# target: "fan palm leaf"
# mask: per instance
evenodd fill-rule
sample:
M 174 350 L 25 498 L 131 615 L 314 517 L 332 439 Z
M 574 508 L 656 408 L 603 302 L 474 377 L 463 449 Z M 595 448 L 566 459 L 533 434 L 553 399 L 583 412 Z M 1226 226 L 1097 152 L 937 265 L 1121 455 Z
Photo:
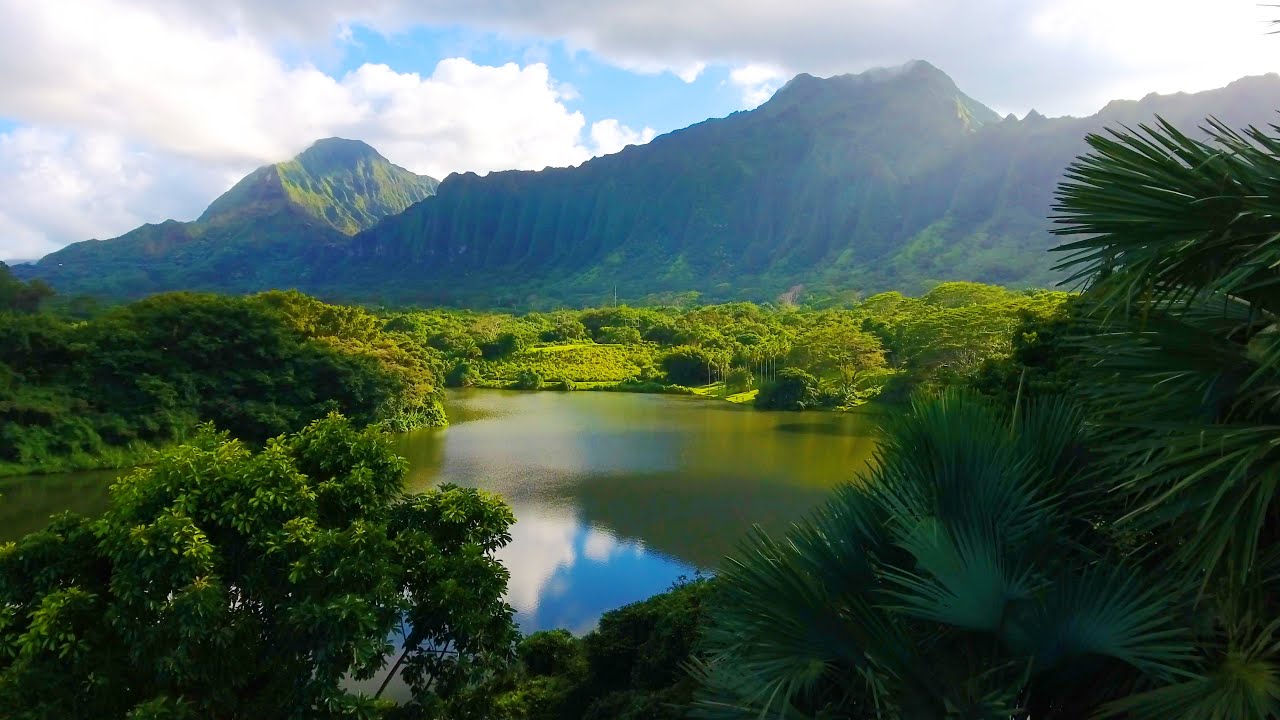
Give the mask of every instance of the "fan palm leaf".
M 1091 710 L 1122 695 L 1111 688 L 1154 687 L 1175 677 L 1191 658 L 1187 632 L 1178 628 L 1181 595 L 1132 566 L 1120 566 L 1053 528 L 1093 488 L 1082 481 L 1081 410 L 1057 399 L 1027 404 L 1011 418 L 985 401 L 961 392 L 917 400 L 907 414 L 886 424 L 876 468 L 841 490 L 833 500 L 779 541 L 758 530 L 719 576 L 725 590 L 717 598 L 705 639 L 708 660 L 697 668 L 705 687 L 698 706 L 699 716 L 718 718 L 774 717 L 997 718 L 1026 717 L 1031 698 L 1067 718 L 1081 707 Z M 1047 440 L 1042 445 L 1020 431 Z

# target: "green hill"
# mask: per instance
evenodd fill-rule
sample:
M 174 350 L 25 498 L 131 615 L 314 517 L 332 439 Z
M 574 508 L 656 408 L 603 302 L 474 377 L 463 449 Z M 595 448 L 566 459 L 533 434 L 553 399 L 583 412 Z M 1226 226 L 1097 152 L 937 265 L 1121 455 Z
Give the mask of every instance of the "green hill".
M 37 265 L 19 267 L 19 274 L 47 277 L 58 289 L 130 297 L 170 289 L 246 290 L 307 284 L 308 266 L 321 260 L 326 253 L 340 254 L 352 235 L 434 193 L 439 183 L 433 178 L 416 175 L 387 161 L 370 146 L 360 141 L 331 138 L 320 140 L 292 160 L 259 168 L 216 199 L 196 221 L 147 224 L 113 240 L 79 242 L 43 258 Z
M 151 289 L 197 287 L 243 290 L 293 286 L 334 299 L 529 307 L 598 303 L 617 294 L 633 302 L 697 291 L 707 300 L 812 296 L 841 291 L 922 290 L 942 280 L 964 279 L 1018 286 L 1048 286 L 1059 280 L 1045 251 L 1057 242 L 1048 233 L 1053 190 L 1068 162 L 1085 150 L 1084 135 L 1111 126 L 1151 121 L 1157 112 L 1181 127 L 1194 128 L 1212 114 L 1232 126 L 1272 122 L 1280 94 L 1280 75 L 1246 78 L 1220 90 L 1113 102 L 1091 118 L 1047 118 L 1038 113 L 1004 118 L 962 92 L 944 72 L 919 60 L 903 67 L 824 79 L 798 75 L 758 109 L 706 121 L 573 168 L 452 175 L 429 197 L 349 237 L 341 234 L 368 221 L 322 183 L 280 182 L 289 216 L 263 215 L 252 224 L 234 223 L 238 233 L 273 237 L 262 258 L 246 264 L 243 251 L 221 251 L 222 242 L 192 242 L 185 227 L 148 226 L 114 241 L 73 246 L 19 272 L 44 276 L 59 289 L 134 294 Z M 253 189 L 293 175 L 286 164 L 254 173 L 211 207 L 198 224 L 217 225 L 221 205 L 242 209 L 271 194 Z M 332 169 L 349 167 L 336 150 L 325 155 Z M 156 249 L 150 255 L 129 250 L 142 245 Z M 89 268 L 87 250 L 98 252 Z
M 1005 119 L 962 93 L 944 73 L 926 63 L 914 63 L 901 71 L 819 79 L 801 74 L 758 109 L 699 124 L 573 169 L 453 176 L 443 183 L 437 195 L 355 237 L 340 282 L 320 290 L 343 295 L 374 286 L 381 295 L 424 301 L 529 306 L 600 302 L 616 291 L 631 300 L 695 290 L 708 300 L 771 299 L 802 286 L 809 293 L 853 289 L 868 293 L 889 289 L 921 291 L 943 280 L 962 279 L 1018 286 L 1049 286 L 1059 281 L 1046 250 L 1058 242 L 1048 233 L 1053 191 L 1069 161 L 1085 150 L 1084 135 L 1111 125 L 1150 121 L 1159 112 L 1183 127 L 1194 128 L 1212 114 L 1233 125 L 1272 121 L 1280 95 L 1280 75 L 1247 79 L 1215 92 L 1148 97 L 1138 102 L 1113 103 L 1093 117 L 1048 119 L 1037 113 Z

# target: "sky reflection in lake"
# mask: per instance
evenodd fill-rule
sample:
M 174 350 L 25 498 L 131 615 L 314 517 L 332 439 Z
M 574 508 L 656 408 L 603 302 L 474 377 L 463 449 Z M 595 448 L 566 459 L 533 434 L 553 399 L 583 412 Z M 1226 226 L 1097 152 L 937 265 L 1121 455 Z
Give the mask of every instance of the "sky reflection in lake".
M 411 460 L 410 488 L 421 489 L 443 482 L 481 487 L 501 494 L 516 514 L 512 543 L 499 554 L 511 573 L 508 599 L 524 632 L 560 627 L 579 633 L 591 630 L 603 612 L 662 592 L 680 577 L 714 569 L 755 523 L 779 531 L 820 502 L 833 486 L 864 465 L 873 447 L 866 415 L 766 413 L 695 398 L 597 393 L 467 391 L 450 394 L 451 428 L 402 434 L 396 448 Z

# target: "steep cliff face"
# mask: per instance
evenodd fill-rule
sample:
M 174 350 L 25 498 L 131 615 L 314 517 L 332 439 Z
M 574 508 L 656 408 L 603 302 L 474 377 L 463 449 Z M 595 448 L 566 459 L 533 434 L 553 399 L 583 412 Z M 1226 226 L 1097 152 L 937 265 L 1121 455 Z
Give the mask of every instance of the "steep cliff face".
M 349 272 L 390 280 L 388 268 L 411 266 L 428 275 L 447 274 L 455 286 L 446 292 L 465 295 L 492 285 L 497 275 L 517 298 L 522 289 L 552 284 L 569 296 L 597 294 L 616 284 L 630 294 L 695 289 L 721 297 L 769 295 L 839 257 L 846 268 L 874 262 L 892 249 L 899 238 L 927 225 L 943 209 L 910 191 L 930 178 L 984 126 L 999 120 L 995 113 L 961 93 L 945 74 L 926 63 L 916 63 L 891 76 L 857 75 L 822 80 L 805 75 L 795 78 L 759 109 L 705 122 L 572 169 L 454 176 L 443 182 L 438 195 L 356 237 Z
M 947 75 L 924 61 L 898 68 L 823 79 L 798 75 L 758 109 L 706 121 L 573 168 L 453 175 L 440 184 L 393 167 L 362 142 L 325 140 L 292 161 L 256 171 L 221 198 L 196 223 L 146 226 L 114 241 L 80 243 L 17 272 L 45 276 L 60 289 L 130 295 L 171 288 L 245 290 L 294 286 L 337 299 L 526 306 L 601 302 L 617 292 L 632 301 L 697 290 L 708 300 L 770 299 L 795 288 L 917 291 L 941 280 L 966 279 L 1020 286 L 1054 284 L 1050 220 L 1053 190 L 1089 132 L 1152 121 L 1157 114 L 1190 131 L 1212 115 L 1234 127 L 1275 121 L 1280 75 L 1246 78 L 1219 90 L 1113 102 L 1089 118 L 1001 117 L 959 90 Z

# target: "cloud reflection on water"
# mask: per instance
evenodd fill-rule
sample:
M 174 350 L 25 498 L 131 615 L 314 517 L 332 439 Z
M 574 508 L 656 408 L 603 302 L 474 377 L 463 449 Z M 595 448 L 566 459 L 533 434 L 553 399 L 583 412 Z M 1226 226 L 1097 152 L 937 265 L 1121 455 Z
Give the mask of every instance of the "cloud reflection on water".
M 580 634 L 593 629 L 603 612 L 664 590 L 679 576 L 694 573 L 692 566 L 647 550 L 642 542 L 618 538 L 606 529 L 584 524 L 576 507 L 516 501 L 513 505 L 518 520 L 512 531 L 512 542 L 498 553 L 498 557 L 510 571 L 507 600 L 516 611 L 516 620 L 525 633 L 562 626 Z

